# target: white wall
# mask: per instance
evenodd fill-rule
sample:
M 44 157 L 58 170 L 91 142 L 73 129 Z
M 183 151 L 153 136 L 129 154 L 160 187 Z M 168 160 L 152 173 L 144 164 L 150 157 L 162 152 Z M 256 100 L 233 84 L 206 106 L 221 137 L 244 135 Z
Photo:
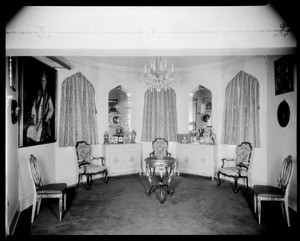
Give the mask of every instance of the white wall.
M 239 58 L 235 58 L 225 63 L 221 63 L 218 65 L 209 65 L 200 67 L 186 68 L 184 74 L 182 74 L 181 91 L 178 92 L 178 99 L 182 100 L 179 107 L 180 111 L 179 120 L 179 133 L 188 133 L 188 110 L 186 107 L 188 103 L 188 93 L 195 89 L 200 84 L 204 86 L 212 91 L 212 102 L 213 106 L 212 111 L 212 125 L 217 137 L 218 151 L 216 159 L 215 168 L 216 170 L 221 164 L 221 157 L 235 157 L 235 150 L 236 146 L 232 145 L 224 145 L 220 143 L 222 133 L 223 113 L 225 98 L 225 89 L 227 85 L 241 69 L 258 79 L 260 86 L 260 122 L 261 144 L 261 148 L 254 148 L 251 163 L 251 169 L 249 177 L 249 186 L 260 183 L 261 184 L 266 183 L 267 179 L 266 170 L 267 165 L 266 140 L 266 117 L 267 103 L 266 98 L 267 88 L 266 83 L 267 75 L 264 57 L 241 57 Z
M 126 92 L 131 94 L 132 108 L 132 113 L 137 113 L 132 116 L 132 123 L 131 127 L 137 131 L 137 139 L 140 139 L 141 133 L 141 126 L 140 103 L 139 99 L 143 93 L 140 91 L 143 87 L 144 83 L 139 80 L 136 74 L 134 74 L 130 71 L 138 71 L 115 66 L 105 65 L 99 66 L 94 62 L 74 57 L 68 57 L 69 62 L 72 63 L 72 70 L 60 70 L 58 76 L 58 103 L 61 103 L 61 86 L 64 79 L 79 71 L 91 82 L 95 90 L 95 100 L 97 112 L 97 116 L 99 144 L 92 146 L 92 155 L 97 156 L 103 156 L 102 144 L 104 140 L 103 138 L 104 132 L 108 130 L 109 123 L 108 122 L 108 95 L 109 91 L 119 85 L 121 85 L 126 91 Z M 55 143 L 56 169 L 56 179 L 60 182 L 66 182 L 69 186 L 77 182 L 76 169 L 77 162 L 76 161 L 76 153 L 74 147 L 58 147 L 58 142 Z M 60 110 L 59 108 L 58 121 L 59 126 Z
M 223 75 L 223 85 L 222 89 L 223 97 L 223 103 L 225 100 L 224 93 L 227 85 L 235 76 L 240 70 L 242 70 L 256 78 L 259 82 L 260 97 L 260 132 L 261 148 L 253 148 L 253 152 L 250 167 L 250 172 L 249 185 L 252 186 L 256 184 L 266 184 L 267 180 L 267 80 L 267 75 L 265 57 L 250 57 L 248 58 L 240 58 L 240 61 L 234 59 L 232 63 L 228 63 L 223 69 L 224 70 Z M 235 155 L 233 148 L 229 148 L 227 145 L 223 145 L 222 150 L 223 152 L 223 156 L 231 156 Z
M 289 204 L 294 210 L 297 210 L 297 90 L 297 77 L 296 64 L 294 67 L 294 92 L 291 92 L 275 96 L 275 85 L 274 66 L 274 62 L 282 56 L 273 56 L 268 58 L 268 79 L 267 83 L 268 87 L 267 100 L 268 107 L 267 118 L 267 157 L 267 182 L 271 185 L 277 185 L 279 172 L 282 162 L 287 155 L 292 155 L 294 162 L 294 168 L 291 181 Z M 278 105 L 285 99 L 289 105 L 290 111 L 290 117 L 288 125 L 285 127 L 280 126 L 277 119 L 277 113 Z
M 6 233 L 9 234 L 9 229 L 13 218 L 18 208 L 18 197 L 19 199 L 18 190 L 18 144 L 18 123 L 12 124 L 11 117 L 11 102 L 13 99 L 18 101 L 18 92 L 13 91 L 9 86 L 8 72 L 6 72 L 6 101 L 5 106 L 6 116 L 5 121 L 6 125 L 5 134 L 5 173 L 6 177 L 5 184 L 5 206 L 6 210 L 5 221 Z M 6 58 L 6 69 L 8 69 L 8 63 Z M 16 83 L 16 88 L 18 88 L 18 83 Z

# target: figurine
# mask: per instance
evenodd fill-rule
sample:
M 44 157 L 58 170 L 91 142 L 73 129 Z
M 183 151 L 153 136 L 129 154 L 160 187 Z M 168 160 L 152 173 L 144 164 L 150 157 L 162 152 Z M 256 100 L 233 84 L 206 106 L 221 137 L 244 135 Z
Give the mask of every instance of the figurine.
M 109 135 L 107 131 L 105 131 L 104 136 L 104 144 L 108 144 L 109 142 Z
M 131 142 L 131 136 L 130 138 L 131 133 L 129 129 L 127 129 L 125 133 L 124 142 L 124 143 L 128 143 L 127 144 Z
M 214 145 L 216 141 L 216 133 L 215 135 L 211 129 L 210 136 L 211 140 Z
M 135 143 L 136 139 L 136 133 L 134 129 L 133 129 L 131 133 L 131 143 Z

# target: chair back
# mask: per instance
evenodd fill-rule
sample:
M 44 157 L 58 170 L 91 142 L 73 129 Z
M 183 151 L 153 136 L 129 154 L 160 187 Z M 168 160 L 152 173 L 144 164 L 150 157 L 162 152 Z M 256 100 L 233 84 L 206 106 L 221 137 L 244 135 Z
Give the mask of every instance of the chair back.
M 33 185 L 35 188 L 35 190 L 42 186 L 43 186 L 43 184 L 39 167 L 38 161 L 34 155 L 30 154 L 29 160 L 28 162 L 29 170 L 31 178 Z
M 168 151 L 168 141 L 163 138 L 156 138 L 152 143 L 153 151 L 153 155 L 157 157 L 163 157 L 167 156 L 168 152 L 167 149 Z
M 279 178 L 278 188 L 284 190 L 285 192 L 290 181 L 291 176 L 293 168 L 293 160 L 291 155 L 288 155 L 283 162 L 282 165 Z
M 237 162 L 238 164 L 242 164 L 241 163 L 247 166 L 250 164 L 251 153 L 252 151 L 252 147 L 251 143 L 247 142 L 243 142 L 239 145 L 238 145 L 236 150 Z
M 77 158 L 78 162 L 90 162 L 91 158 L 91 147 L 87 142 L 83 141 L 78 141 L 80 142 L 77 142 L 75 147 L 76 149 Z

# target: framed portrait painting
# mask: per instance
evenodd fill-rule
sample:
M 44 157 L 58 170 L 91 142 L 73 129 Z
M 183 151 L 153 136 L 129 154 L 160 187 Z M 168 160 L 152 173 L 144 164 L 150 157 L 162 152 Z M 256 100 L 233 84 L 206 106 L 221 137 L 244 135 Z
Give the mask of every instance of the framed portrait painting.
M 57 112 L 56 108 L 57 78 L 57 71 L 53 68 L 42 62 L 32 57 L 19 57 L 19 74 L 20 78 L 19 89 L 20 117 L 19 126 L 19 147 L 24 147 L 43 144 L 51 143 L 56 141 L 56 120 Z
M 293 77 L 294 71 L 293 69 L 294 65 L 293 56 L 291 55 L 286 55 L 274 62 L 275 78 L 275 95 L 278 95 L 294 91 L 294 81 Z

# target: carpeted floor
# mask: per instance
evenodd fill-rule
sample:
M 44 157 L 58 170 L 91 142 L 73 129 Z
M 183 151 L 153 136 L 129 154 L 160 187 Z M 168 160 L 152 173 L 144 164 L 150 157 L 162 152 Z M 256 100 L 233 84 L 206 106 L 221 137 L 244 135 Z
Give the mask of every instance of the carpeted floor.
M 204 177 L 189 175 L 174 176 L 171 185 L 174 191 L 173 196 L 167 196 L 164 204 L 160 204 L 158 188 L 149 198 L 147 194 L 149 186 L 146 176 L 128 175 L 129 176 L 110 177 L 107 185 L 101 180 L 95 180 L 90 190 L 86 190 L 83 184 L 68 189 L 67 210 L 64 215 L 61 223 L 58 218 L 58 199 L 43 200 L 40 213 L 35 219 L 34 223 L 30 225 L 31 207 L 22 212 L 14 235 L 105 235 L 127 234 L 182 235 L 188 234 L 201 235 L 252 235 L 267 234 L 278 235 L 295 233 L 298 222 L 296 218 L 296 212 L 290 210 L 291 228 L 287 228 L 279 203 L 272 203 L 262 204 L 262 224 L 258 224 L 256 216 L 253 211 L 253 191 L 242 186 L 238 194 L 234 194 L 231 183 L 224 180 L 220 187 L 216 186 L 217 181 Z

